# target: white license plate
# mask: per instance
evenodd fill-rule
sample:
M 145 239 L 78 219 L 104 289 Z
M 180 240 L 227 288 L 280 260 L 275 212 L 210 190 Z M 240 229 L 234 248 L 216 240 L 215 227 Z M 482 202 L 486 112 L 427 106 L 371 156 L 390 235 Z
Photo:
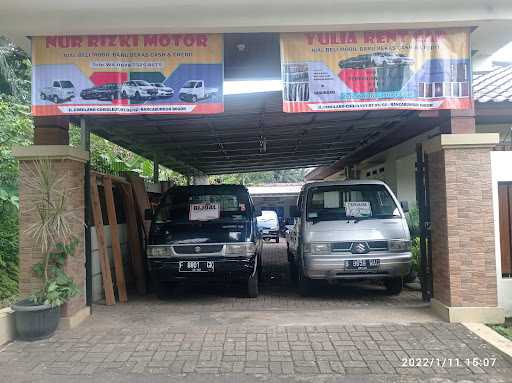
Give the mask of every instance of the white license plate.
M 179 271 L 182 272 L 213 272 L 214 270 L 214 262 L 212 261 L 180 261 L 179 264 Z
M 380 265 L 380 260 L 378 259 L 360 259 L 358 260 L 346 260 L 345 263 L 345 269 L 352 270 L 357 270 L 361 271 L 366 270 L 371 270 L 378 269 Z

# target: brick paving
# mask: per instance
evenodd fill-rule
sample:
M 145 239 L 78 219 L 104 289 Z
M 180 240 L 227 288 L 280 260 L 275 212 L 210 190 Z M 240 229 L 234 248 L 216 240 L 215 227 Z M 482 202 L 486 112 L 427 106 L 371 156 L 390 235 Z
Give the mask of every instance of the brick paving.
M 322 307 L 339 309 L 340 324 L 331 326 L 278 325 L 269 319 L 268 325 L 247 326 L 242 318 L 229 326 L 210 321 L 214 311 L 235 310 L 255 302 L 258 308 L 252 307 L 242 315 L 256 315 L 261 309 L 276 315 L 278 310 L 291 311 L 307 307 L 307 303 L 283 304 L 287 301 L 302 301 L 287 285 L 285 271 L 279 272 L 282 261 L 283 247 L 266 244 L 266 284 L 261 298 L 250 300 L 227 294 L 217 295 L 192 289 L 168 301 L 119 305 L 112 307 L 95 306 L 94 317 L 75 329 L 58 331 L 52 338 L 31 343 L 16 341 L 0 350 L 0 381 L 12 382 L 23 381 L 78 381 L 82 378 L 93 378 L 99 382 L 108 381 L 107 376 L 120 375 L 127 383 L 148 375 L 155 379 L 195 379 L 206 374 L 239 382 L 259 376 L 270 379 L 317 380 L 321 378 L 360 378 L 364 381 L 453 382 L 507 382 L 512 376 L 512 364 L 494 349 L 461 325 L 435 321 L 428 323 L 343 325 L 344 308 L 356 307 L 361 310 L 368 304 L 381 306 L 385 314 L 394 302 L 403 307 L 421 305 L 417 292 L 409 291 L 397 297 L 386 297 L 376 288 L 368 288 L 367 296 L 356 299 L 354 291 L 346 294 L 318 291 L 319 296 L 306 299 L 320 315 Z M 189 319 L 188 312 L 205 319 L 198 322 L 178 322 L 182 310 Z

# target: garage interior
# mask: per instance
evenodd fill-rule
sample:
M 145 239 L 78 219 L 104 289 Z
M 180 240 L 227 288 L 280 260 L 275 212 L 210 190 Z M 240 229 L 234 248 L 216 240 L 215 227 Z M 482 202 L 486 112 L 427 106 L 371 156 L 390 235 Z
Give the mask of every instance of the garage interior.
M 310 174 L 315 179 L 323 179 L 332 174 L 343 171 L 346 178 L 357 178 L 353 165 L 376 154 L 419 135 L 427 135 L 426 139 L 436 139 L 455 133 L 463 139 L 475 132 L 475 119 L 498 119 L 497 106 L 489 104 L 476 110 L 406 111 L 397 110 L 314 113 L 283 113 L 281 91 L 229 94 L 224 97 L 224 112 L 216 115 L 191 116 L 169 115 L 107 116 L 74 116 L 67 118 L 35 118 L 35 149 L 45 150 L 44 144 L 61 145 L 66 148 L 59 156 L 69 151 L 66 140 L 69 123 L 82 128 L 82 149 L 88 150 L 88 133 L 93 133 L 153 161 L 157 164 L 177 171 L 193 179 L 210 175 L 288 169 L 318 167 Z M 280 80 L 280 58 L 278 34 L 274 33 L 225 34 L 225 81 L 262 80 Z M 263 257 L 264 273 L 262 300 L 275 296 L 273 308 L 279 308 L 283 302 L 296 299 L 298 295 L 289 279 L 286 258 L 286 243 L 266 243 Z M 383 289 L 369 289 L 351 296 L 344 287 L 336 288 L 326 284 L 308 304 L 326 300 L 331 304 L 338 304 L 345 299 L 354 299 L 362 305 L 375 302 L 386 304 L 400 304 L 400 298 L 409 306 L 425 305 L 418 290 L 395 299 L 383 297 Z M 94 286 L 105 285 L 101 265 L 94 254 L 92 221 L 87 217 L 87 230 L 92 232 L 92 241 L 85 241 L 86 270 L 77 271 L 76 278 L 87 280 L 87 297 L 79 297 L 75 307 L 90 306 L 96 299 L 93 295 Z M 76 179 L 76 187 L 85 190 L 84 201 L 86 206 L 96 182 L 90 182 L 90 168 L 85 164 L 85 178 Z M 494 293 L 490 290 L 485 302 L 476 301 L 466 302 L 470 306 L 490 308 L 491 313 L 497 312 Z M 125 230 L 120 244 L 124 253 L 129 255 L 135 248 L 131 241 L 137 235 Z M 200 285 L 206 304 L 216 302 L 215 290 Z M 445 241 L 432 242 L 439 247 L 433 251 L 444 261 L 449 256 L 443 253 Z M 439 270 L 439 284 L 449 280 L 451 270 L 447 267 Z M 105 249 L 113 250 L 112 235 L 105 224 Z M 141 224 L 144 209 L 139 209 L 140 244 L 148 224 Z M 485 143 L 485 148 L 461 146 L 461 150 L 483 150 L 487 155 L 492 143 Z M 452 296 L 445 296 L 441 305 L 441 310 L 450 310 Z M 226 303 L 235 298 L 238 290 L 227 288 L 222 294 L 228 294 Z M 92 172 L 101 188 L 109 177 Z M 440 178 L 437 185 L 438 196 L 445 198 L 442 192 L 446 179 Z M 112 177 L 114 191 L 127 180 Z M 146 281 L 139 279 L 138 293 L 145 293 Z M 195 297 L 182 292 L 177 301 Z M 462 161 L 455 164 L 461 168 L 474 164 Z M 133 279 L 133 269 L 127 268 L 127 280 Z M 473 169 L 461 169 L 462 174 L 474 175 Z M 18 155 L 19 160 L 30 161 L 33 157 Z M 449 288 L 457 291 L 467 285 L 454 285 Z M 495 283 L 490 272 L 485 283 Z M 439 209 L 438 213 L 444 220 L 447 211 Z M 163 190 L 153 186 L 152 192 L 156 195 Z M 87 162 L 81 154 L 72 159 Z M 114 291 L 110 292 L 110 302 L 115 303 Z M 445 172 L 437 172 L 436 176 L 445 177 Z M 482 177 L 486 175 L 483 169 L 477 176 Z M 99 215 L 105 216 L 103 205 Z M 64 140 L 54 139 L 63 134 Z M 110 277 L 115 280 L 115 269 Z M 72 307 L 70 314 L 79 310 Z M 58 131 L 64 132 L 50 136 Z
M 224 97 L 225 112 L 217 115 L 189 116 L 172 115 L 104 116 L 71 117 L 71 122 L 124 148 L 192 178 L 196 177 L 243 172 L 318 167 L 326 168 L 343 160 L 347 165 L 346 174 L 350 174 L 350 164 L 443 124 L 450 119 L 450 113 L 430 113 L 410 111 L 374 111 L 311 113 L 283 113 L 281 91 L 230 94 Z M 238 34 L 225 36 L 225 81 L 280 79 L 279 34 Z M 279 244 L 265 243 L 263 260 L 264 266 L 263 294 L 277 295 L 287 299 L 295 296 L 296 292 L 289 278 L 285 240 Z M 324 285 L 318 298 L 337 301 L 349 298 L 373 301 L 384 298 L 384 291 L 376 286 L 357 287 L 353 290 Z M 92 282 L 90 302 L 103 300 L 101 268 L 98 261 L 98 232 L 92 229 Z M 129 239 L 134 232 L 125 226 L 125 220 L 120 219 L 120 245 L 124 260 L 125 268 L 129 268 L 130 249 L 135 246 Z M 112 256 L 112 235 L 105 212 L 103 175 L 95 174 L 100 187 L 101 205 L 107 234 L 105 240 L 109 255 Z M 224 294 L 222 290 L 196 285 L 188 296 L 181 290 L 180 295 L 192 299 L 197 293 Z M 419 291 L 408 290 L 402 296 L 407 305 L 422 304 Z M 279 197 L 257 195 L 254 202 L 262 207 L 271 207 L 278 202 Z M 294 191 L 283 200 L 283 215 L 287 218 L 289 209 L 298 194 Z M 160 190 L 156 185 L 147 186 L 153 202 L 157 201 Z M 114 179 L 114 191 L 122 181 Z M 135 291 L 145 293 L 145 289 L 136 286 Z M 111 277 L 115 280 L 115 271 Z

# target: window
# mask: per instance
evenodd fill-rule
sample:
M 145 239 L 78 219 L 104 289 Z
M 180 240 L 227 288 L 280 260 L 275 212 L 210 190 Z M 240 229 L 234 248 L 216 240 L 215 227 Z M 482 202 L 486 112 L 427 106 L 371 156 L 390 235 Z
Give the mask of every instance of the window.
M 220 219 L 233 219 L 231 220 L 244 219 L 247 215 L 250 205 L 248 200 L 244 195 L 228 194 L 194 194 L 183 192 L 168 194 L 157 213 L 156 218 L 156 222 L 182 221 L 189 221 L 190 204 L 211 203 L 215 203 L 219 204 L 220 210 Z
M 400 217 L 399 212 L 396 204 L 384 185 L 372 184 L 358 184 L 354 185 L 342 185 L 324 186 L 313 188 L 308 192 L 307 211 L 307 220 L 337 220 L 346 219 L 345 206 L 345 202 L 369 202 L 371 207 L 372 215 L 370 218 L 387 218 Z
M 54 81 L 53 83 L 53 87 L 60 87 L 60 83 L 58 81 Z

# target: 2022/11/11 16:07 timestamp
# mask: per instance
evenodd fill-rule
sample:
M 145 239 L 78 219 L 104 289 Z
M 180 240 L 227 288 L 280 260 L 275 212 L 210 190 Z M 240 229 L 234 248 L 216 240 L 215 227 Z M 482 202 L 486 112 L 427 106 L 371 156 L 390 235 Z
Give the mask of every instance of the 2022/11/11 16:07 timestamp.
M 460 367 L 464 366 L 471 367 L 494 367 L 496 364 L 496 358 L 478 358 L 473 358 L 402 358 L 401 363 L 401 367 L 412 367 L 441 368 Z

